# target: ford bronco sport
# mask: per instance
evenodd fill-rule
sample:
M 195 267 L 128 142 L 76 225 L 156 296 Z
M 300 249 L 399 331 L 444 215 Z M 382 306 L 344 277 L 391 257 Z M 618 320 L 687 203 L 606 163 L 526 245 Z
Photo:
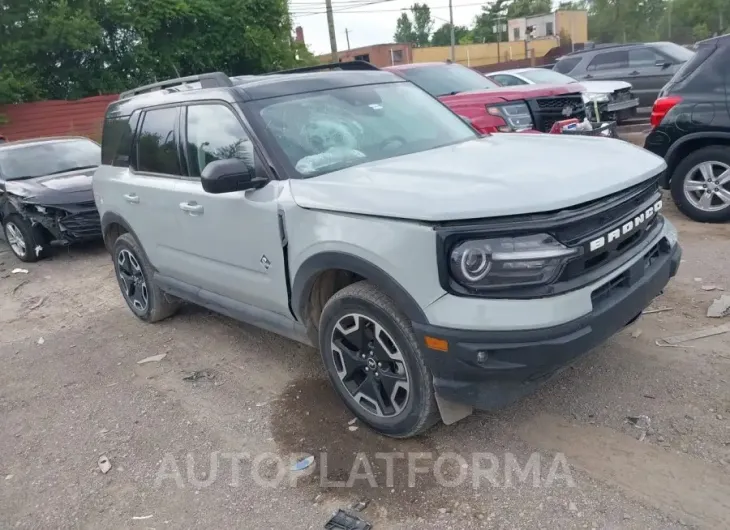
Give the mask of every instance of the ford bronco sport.
M 237 78 L 215 73 L 162 82 L 125 93 L 107 111 L 103 136 L 103 163 L 94 176 L 94 192 L 123 298 L 137 317 L 150 323 L 170 316 L 186 300 L 318 348 L 335 391 L 358 418 L 379 432 L 394 437 L 414 436 L 441 419 L 450 424 L 477 408 L 490 409 L 511 402 L 637 318 L 677 271 L 681 256 L 675 229 L 660 213 L 662 204 L 658 181 L 665 167 L 663 159 L 625 142 L 587 137 L 501 134 L 484 137 L 422 89 L 387 71 L 349 71 L 345 65 L 329 65 L 268 76 Z

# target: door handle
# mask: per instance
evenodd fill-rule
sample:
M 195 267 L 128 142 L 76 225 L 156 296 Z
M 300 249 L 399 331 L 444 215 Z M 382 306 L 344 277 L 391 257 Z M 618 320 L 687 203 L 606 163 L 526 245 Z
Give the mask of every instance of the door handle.
M 593 77 L 592 75 L 588 74 L 583 77 L 586 79 L 592 79 Z
M 180 209 L 191 214 L 196 214 L 198 215 L 204 213 L 204 207 L 201 205 L 194 202 L 184 202 L 179 204 Z
M 134 204 L 138 204 L 140 201 L 139 197 L 135 194 L 126 194 L 122 197 L 129 203 Z
M 632 71 L 629 75 L 634 76 L 636 76 L 640 75 L 640 72 L 635 70 L 636 71 Z

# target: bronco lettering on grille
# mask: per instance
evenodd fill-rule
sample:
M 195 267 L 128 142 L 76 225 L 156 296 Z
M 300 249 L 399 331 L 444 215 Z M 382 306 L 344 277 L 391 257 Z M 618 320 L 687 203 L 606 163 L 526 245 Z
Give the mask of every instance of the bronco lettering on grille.
M 663 205 L 661 199 L 653 205 L 626 222 L 621 226 L 602 236 L 590 241 L 589 246 L 589 251 L 594 252 L 602 248 L 607 244 L 622 239 L 645 224 L 656 214 L 660 211 Z

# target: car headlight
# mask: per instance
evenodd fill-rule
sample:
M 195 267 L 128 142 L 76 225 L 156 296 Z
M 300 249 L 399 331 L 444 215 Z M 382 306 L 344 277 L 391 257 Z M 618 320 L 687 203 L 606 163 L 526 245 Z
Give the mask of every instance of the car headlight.
M 529 286 L 547 284 L 555 280 L 566 262 L 583 251 L 579 248 L 568 248 L 548 234 L 537 234 L 526 236 L 468 240 L 458 244 L 451 249 L 450 258 L 450 269 L 452 277 L 457 282 L 468 289 L 483 290 L 497 289 L 515 286 Z
M 533 121 L 528 106 L 524 103 L 515 103 L 512 102 L 504 104 L 492 105 L 487 106 L 487 113 L 501 118 L 505 121 L 506 125 L 497 128 L 502 132 L 517 132 L 533 128 Z
M 584 92 L 582 95 L 584 103 L 595 102 L 601 103 L 610 101 L 609 95 L 604 93 L 599 93 Z

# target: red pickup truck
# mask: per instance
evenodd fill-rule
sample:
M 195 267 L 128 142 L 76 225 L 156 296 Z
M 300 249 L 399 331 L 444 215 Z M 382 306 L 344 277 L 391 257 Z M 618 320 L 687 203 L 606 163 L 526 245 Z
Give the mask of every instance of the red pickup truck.
M 529 85 L 501 87 L 474 70 L 455 63 L 415 63 L 384 68 L 412 82 L 439 99 L 456 113 L 469 120 L 478 131 L 483 133 L 536 131 L 548 133 L 556 122 L 573 118 L 583 122 L 585 115 L 585 109 L 581 93 L 576 90 L 576 85 Z

